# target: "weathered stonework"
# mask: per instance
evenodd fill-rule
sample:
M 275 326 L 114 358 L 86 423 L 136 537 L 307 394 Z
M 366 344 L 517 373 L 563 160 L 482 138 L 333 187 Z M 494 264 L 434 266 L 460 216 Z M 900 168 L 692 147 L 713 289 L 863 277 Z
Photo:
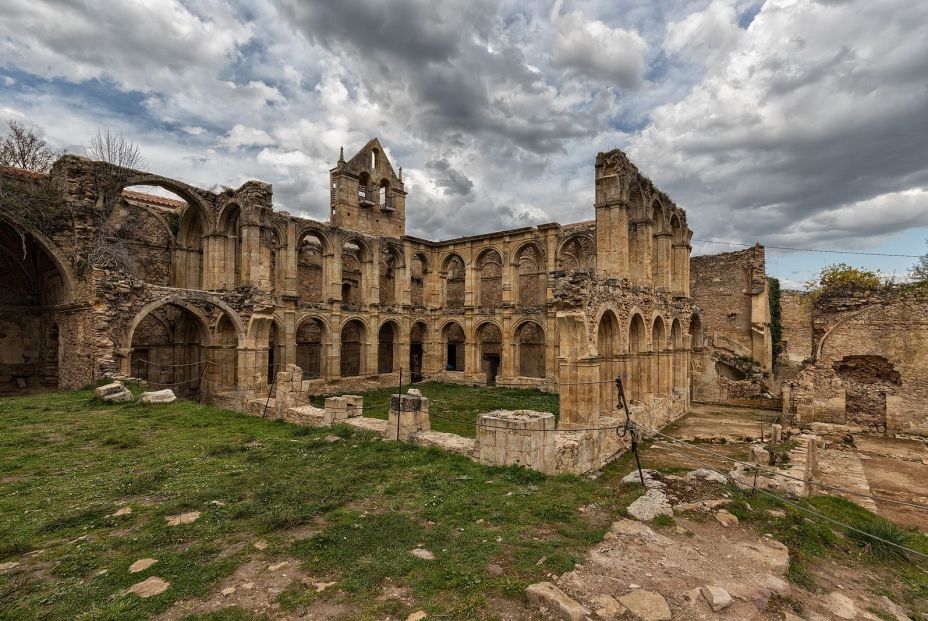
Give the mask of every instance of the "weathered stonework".
M 795 294 L 784 297 L 784 314 L 809 319 L 808 328 L 797 322 L 784 332 L 784 339 L 806 347 L 806 335 L 810 337 L 808 354 L 799 369 L 785 380 L 784 409 L 803 423 L 819 422 L 845 424 L 882 432 L 928 435 L 928 332 L 928 288 L 903 286 L 867 292 L 832 292 L 813 301 L 808 295 Z
M 402 179 L 375 138 L 347 161 L 341 156 L 331 172 L 331 221 L 318 222 L 274 211 L 271 186 L 255 181 L 218 192 L 202 190 L 176 180 L 64 155 L 46 176 L 4 169 L 0 217 L 0 240 L 8 266 L 2 288 L 10 296 L 0 313 L 7 340 L 0 340 L 0 383 L 6 389 L 41 384 L 75 388 L 104 377 L 139 377 L 153 387 L 239 409 L 258 409 L 277 382 L 277 417 L 287 411 L 286 394 L 312 395 L 406 384 L 424 379 L 533 388 L 560 392 L 562 427 L 580 429 L 617 416 L 614 379 L 621 374 L 629 401 L 655 410 L 655 420 L 671 420 L 688 402 L 693 347 L 702 347 L 702 323 L 690 295 L 690 231 L 684 213 L 618 150 L 596 156 L 594 220 L 570 225 L 548 224 L 436 242 L 405 235 L 407 193 Z M 154 185 L 176 194 L 178 201 L 132 189 Z

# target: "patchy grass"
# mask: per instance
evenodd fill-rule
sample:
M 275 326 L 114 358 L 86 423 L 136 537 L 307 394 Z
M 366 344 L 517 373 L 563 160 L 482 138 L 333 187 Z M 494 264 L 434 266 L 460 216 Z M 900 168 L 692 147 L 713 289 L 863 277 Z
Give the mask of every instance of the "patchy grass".
M 296 557 L 311 576 L 339 584 L 319 594 L 295 585 L 278 596 L 282 608 L 298 611 L 327 598 L 372 620 L 425 608 L 433 618 L 484 619 L 487 602 L 503 597 L 520 600 L 526 584 L 571 569 L 637 495 L 617 481 L 629 469 L 627 459 L 611 467 L 596 481 L 571 476 L 549 477 L 518 468 L 488 468 L 451 454 L 376 439 L 346 427 L 317 430 L 274 422 L 185 401 L 164 405 L 95 403 L 89 390 L 0 400 L 0 562 L 20 562 L 17 570 L 0 575 L 0 619 L 145 619 L 164 611 L 178 600 L 211 596 L 222 579 L 251 558 Z M 528 393 L 538 404 L 521 406 L 550 410 L 557 397 L 534 392 L 423 384 L 424 392 L 440 403 L 445 395 L 457 395 L 449 408 L 477 410 L 515 406 L 520 393 Z M 172 583 L 165 593 L 145 600 L 124 594 L 126 588 L 153 574 Z M 258 618 L 245 611 L 231 608 L 192 619 L 233 620 Z M 194 524 L 168 528 L 164 517 L 194 510 L 202 514 Z M 408 590 L 411 604 L 383 598 L 386 582 Z M 129 575 L 128 565 L 148 556 L 159 560 L 150 570 Z M 422 561 L 409 554 L 420 544 L 434 553 L 435 561 Z M 261 553 L 250 544 L 264 538 L 270 546 Z M 490 563 L 505 568 L 501 577 L 488 573 Z M 132 507 L 130 515 L 112 517 L 122 505 Z M 344 440 L 328 443 L 323 436 L 334 433 Z M 578 511 L 584 505 L 595 505 L 596 511 Z
M 559 416 L 559 395 L 536 390 L 457 385 L 434 382 L 426 382 L 403 387 L 404 392 L 411 387 L 417 388 L 430 400 L 429 407 L 432 429 L 470 437 L 475 437 L 475 423 L 479 414 L 498 409 L 525 409 L 552 413 Z M 352 394 L 361 394 L 364 398 L 365 415 L 374 418 L 387 419 L 391 394 L 396 394 L 398 387 Z M 311 404 L 322 407 L 325 397 L 312 397 Z

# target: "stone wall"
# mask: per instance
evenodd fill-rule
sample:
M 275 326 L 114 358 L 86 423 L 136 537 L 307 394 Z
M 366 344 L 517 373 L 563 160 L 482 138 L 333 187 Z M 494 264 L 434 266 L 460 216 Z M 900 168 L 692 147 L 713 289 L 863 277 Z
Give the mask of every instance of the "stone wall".
M 857 425 L 880 431 L 928 436 L 928 358 L 924 352 L 928 350 L 928 288 L 901 286 L 873 292 L 847 292 L 823 296 L 813 303 L 811 318 L 813 341 L 812 358 L 805 363 L 791 384 L 790 410 L 801 422 L 825 422 Z

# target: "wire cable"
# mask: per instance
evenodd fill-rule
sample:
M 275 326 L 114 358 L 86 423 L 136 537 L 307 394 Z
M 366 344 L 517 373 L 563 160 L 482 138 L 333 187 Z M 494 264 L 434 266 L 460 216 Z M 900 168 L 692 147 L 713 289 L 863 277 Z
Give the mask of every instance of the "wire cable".
M 827 249 L 817 249 L 771 245 L 761 244 L 764 248 L 789 251 L 835 254 L 846 254 L 868 256 L 875 256 L 905 258 L 921 258 L 921 255 L 856 251 L 833 250 Z M 746 247 L 752 247 L 757 244 L 742 243 L 717 240 L 692 239 L 695 242 Z

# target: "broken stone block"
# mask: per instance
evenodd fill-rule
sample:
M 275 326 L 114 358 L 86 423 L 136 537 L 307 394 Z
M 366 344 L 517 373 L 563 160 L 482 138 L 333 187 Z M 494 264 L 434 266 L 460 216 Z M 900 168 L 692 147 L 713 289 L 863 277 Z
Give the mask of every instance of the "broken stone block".
M 761 447 L 756 445 L 752 445 L 749 454 L 749 462 L 764 466 L 770 465 L 770 455 L 768 451 Z
M 832 592 L 826 599 L 825 604 L 832 615 L 840 619 L 851 620 L 857 618 L 857 611 L 853 600 L 838 592 Z
M 199 518 L 201 512 L 195 511 L 172 516 L 166 516 L 165 519 L 168 526 L 176 526 L 193 523 Z
M 556 613 L 565 621 L 584 621 L 592 612 L 584 606 L 574 600 L 553 584 L 549 582 L 540 582 L 526 587 L 526 594 L 528 601 L 539 607 L 545 608 Z
M 723 484 L 727 482 L 727 478 L 722 474 L 713 470 L 703 468 L 691 471 L 686 474 L 686 479 L 701 479 L 712 482 L 721 483 Z
M 715 516 L 717 520 L 723 527 L 727 527 L 739 524 L 738 523 L 738 518 L 726 510 L 722 509 L 716 512 Z
M 146 559 L 141 559 L 133 563 L 129 568 L 129 573 L 137 573 L 145 570 L 157 563 L 157 560 L 152 558 L 144 558 Z
M 139 401 L 142 403 L 171 403 L 177 400 L 175 393 L 170 389 L 164 389 L 157 391 L 145 392 L 140 396 Z
M 123 388 L 120 392 L 110 393 L 102 397 L 103 400 L 109 402 L 129 402 L 133 401 L 133 396 L 130 390 Z
M 650 489 L 645 494 L 634 501 L 627 509 L 629 515 L 641 521 L 649 521 L 654 519 L 659 515 L 673 515 L 673 511 L 668 499 L 664 493 L 656 489 Z
M 730 606 L 733 602 L 732 596 L 723 588 L 716 586 L 704 586 L 699 589 L 702 596 L 710 606 L 714 612 L 718 612 Z
M 665 599 L 661 594 L 641 589 L 637 589 L 619 598 L 619 602 L 626 607 L 633 617 L 642 621 L 672 621 L 671 612 Z
M 618 600 L 607 594 L 598 594 L 590 599 L 596 615 L 605 621 L 614 621 L 618 619 L 625 613 L 626 609 Z
M 124 384 L 120 381 L 116 381 L 109 384 L 97 387 L 94 391 L 96 396 L 100 398 L 106 397 L 108 395 L 121 392 L 124 388 Z

